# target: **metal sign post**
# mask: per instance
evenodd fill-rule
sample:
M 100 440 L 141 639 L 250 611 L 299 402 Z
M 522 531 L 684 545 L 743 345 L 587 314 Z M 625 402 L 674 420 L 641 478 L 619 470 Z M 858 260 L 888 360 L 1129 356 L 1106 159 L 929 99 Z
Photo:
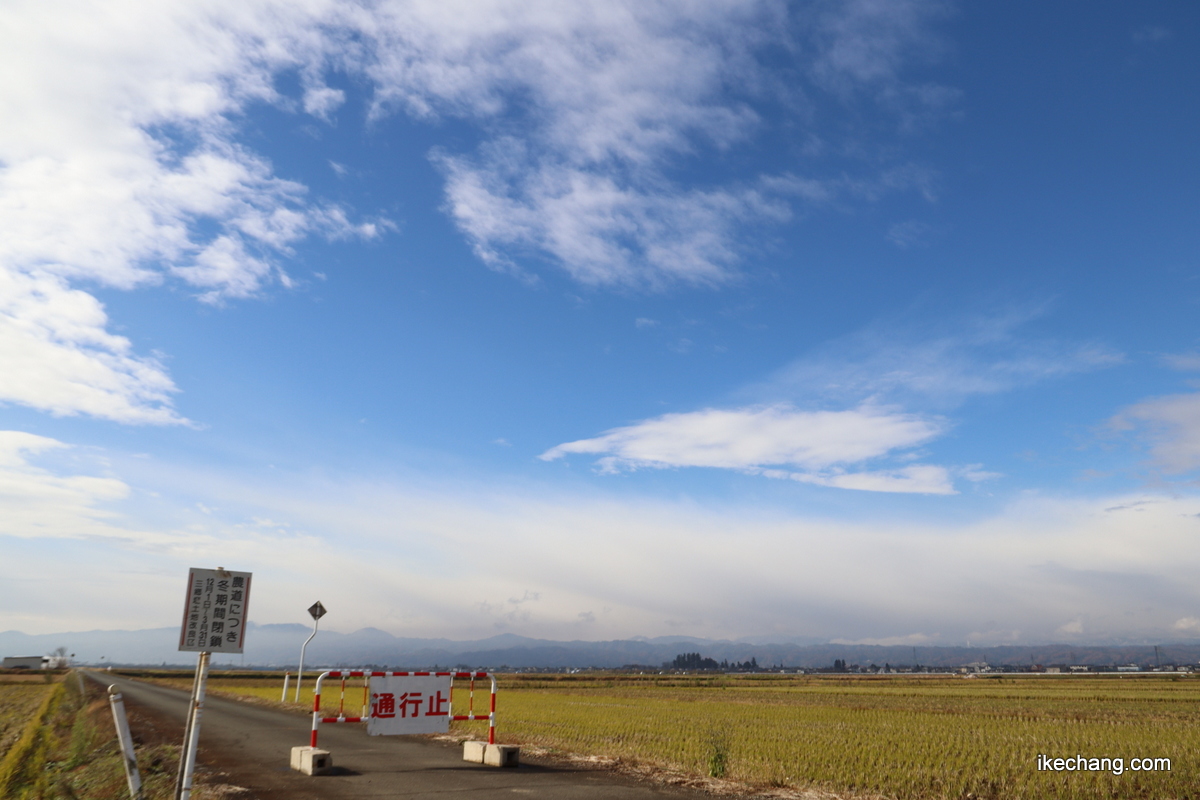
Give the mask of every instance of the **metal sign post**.
M 190 569 L 180 639 L 179 650 L 199 653 L 174 796 L 175 800 L 189 800 L 192 789 L 201 718 L 211 657 L 213 653 L 242 654 L 243 650 L 251 577 L 249 572 L 232 572 L 219 567 L 215 570 Z
M 319 619 L 327 613 L 327 611 L 320 601 L 318 601 L 308 608 L 308 613 L 314 618 L 314 628 L 313 632 L 306 640 L 302 646 L 299 665 L 297 674 L 294 698 L 294 702 L 299 702 L 305 652 L 308 644 L 317 634 Z
M 180 758 L 175 785 L 172 796 L 173 800 L 179 800 L 186 770 L 188 746 L 192 739 L 192 734 L 194 723 L 194 711 L 201 679 L 201 661 L 206 661 L 202 652 L 194 677 L 193 684 L 189 700 L 183 743 L 180 753 Z
M 206 685 L 210 662 L 210 653 L 202 652 L 199 657 L 195 694 L 191 705 L 183 753 L 183 768 L 178 782 L 179 786 L 178 800 L 189 800 L 193 786 L 195 764 L 198 747 L 200 724 L 206 690 Z

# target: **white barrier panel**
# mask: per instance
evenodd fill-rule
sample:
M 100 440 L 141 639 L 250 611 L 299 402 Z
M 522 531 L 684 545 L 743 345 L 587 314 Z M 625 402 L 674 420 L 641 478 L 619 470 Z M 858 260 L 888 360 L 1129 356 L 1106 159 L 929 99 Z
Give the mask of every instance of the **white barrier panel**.
M 322 716 L 321 694 L 326 677 L 338 677 L 344 681 L 348 677 L 366 677 L 371 679 L 391 677 L 404 678 L 408 677 L 425 678 L 430 677 L 444 679 L 448 682 L 456 678 L 469 679 L 467 714 L 449 715 L 444 727 L 427 730 L 380 731 L 384 733 L 440 732 L 448 731 L 448 720 L 488 720 L 488 744 L 495 744 L 496 722 L 496 696 L 497 686 L 495 676 L 487 672 L 402 672 L 354 670 L 337 670 L 324 672 L 318 676 L 313 697 L 312 725 L 309 748 L 317 748 L 319 725 L 324 724 L 369 722 L 370 718 L 344 716 L 344 685 L 342 701 L 339 705 L 338 716 Z M 474 702 L 476 679 L 488 678 L 491 683 L 488 713 L 476 713 Z M 444 696 L 447 698 L 446 711 L 450 711 L 452 683 L 442 683 L 441 687 L 449 686 Z M 433 697 L 435 717 L 442 711 L 438 704 L 440 699 L 435 687 Z M 396 701 L 396 694 L 393 690 L 391 702 Z M 384 707 L 389 702 L 387 698 L 383 698 Z M 364 697 L 364 712 L 368 711 Z M 425 703 L 429 702 L 428 698 L 423 696 Z
M 370 676 L 370 714 L 367 721 L 367 734 L 372 735 L 386 735 L 444 733 L 449 731 L 451 675 Z

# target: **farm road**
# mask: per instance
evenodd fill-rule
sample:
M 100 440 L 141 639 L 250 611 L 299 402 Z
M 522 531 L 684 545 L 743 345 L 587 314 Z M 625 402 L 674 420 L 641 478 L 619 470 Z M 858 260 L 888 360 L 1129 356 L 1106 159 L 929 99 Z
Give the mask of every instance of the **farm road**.
M 462 761 L 460 747 L 421 738 L 397 736 L 368 737 L 362 727 L 351 725 L 323 725 L 319 743 L 332 754 L 336 774 L 310 778 L 288 768 L 291 746 L 308 744 L 310 719 L 298 715 L 212 696 L 207 697 L 201 723 L 201 751 L 197 766 L 213 768 L 227 776 L 220 780 L 250 789 L 250 796 L 259 800 L 330 800 L 382 798 L 480 798 L 525 797 L 552 800 L 699 800 L 712 795 L 666 787 L 654 787 L 603 771 L 526 762 L 516 769 L 500 769 Z M 104 685 L 115 684 L 130 707 L 154 718 L 161 733 L 181 742 L 189 694 L 107 673 L 87 672 L 88 677 Z

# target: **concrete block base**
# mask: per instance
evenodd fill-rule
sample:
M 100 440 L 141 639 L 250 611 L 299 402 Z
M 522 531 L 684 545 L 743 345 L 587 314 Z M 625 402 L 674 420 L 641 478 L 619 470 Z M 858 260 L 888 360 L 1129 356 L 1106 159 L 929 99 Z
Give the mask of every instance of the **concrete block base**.
M 483 763 L 487 765 L 499 767 L 517 767 L 519 763 L 519 747 L 511 745 L 502 745 L 488 744 L 485 749 Z
M 465 741 L 463 744 L 463 757 L 464 761 L 476 763 L 484 763 L 484 756 L 487 743 L 483 741 Z
M 328 751 L 308 746 L 296 746 L 291 749 L 291 768 L 310 776 L 323 774 L 332 767 L 332 757 Z

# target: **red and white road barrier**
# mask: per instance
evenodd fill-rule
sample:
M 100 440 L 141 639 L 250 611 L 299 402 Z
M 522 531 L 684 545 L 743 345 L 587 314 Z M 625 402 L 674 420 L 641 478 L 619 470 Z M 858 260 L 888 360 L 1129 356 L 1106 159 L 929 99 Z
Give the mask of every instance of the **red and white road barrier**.
M 349 723 L 367 722 L 368 717 L 361 716 L 347 717 L 344 713 L 345 677 L 451 677 L 451 704 L 453 700 L 453 678 L 469 679 L 468 713 L 464 715 L 450 715 L 448 719 L 465 721 L 487 719 L 489 723 L 488 744 L 495 744 L 496 686 L 496 677 L 489 672 L 408 672 L 351 670 L 324 671 L 317 679 L 313 700 L 313 717 L 310 746 L 316 749 L 320 724 Z M 321 716 L 320 704 L 323 682 L 328 677 L 342 677 L 341 700 L 338 717 Z M 474 707 L 475 681 L 480 678 L 490 678 L 490 698 L 488 714 L 476 714 Z M 367 710 L 365 696 L 363 710 Z

